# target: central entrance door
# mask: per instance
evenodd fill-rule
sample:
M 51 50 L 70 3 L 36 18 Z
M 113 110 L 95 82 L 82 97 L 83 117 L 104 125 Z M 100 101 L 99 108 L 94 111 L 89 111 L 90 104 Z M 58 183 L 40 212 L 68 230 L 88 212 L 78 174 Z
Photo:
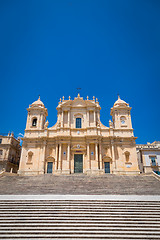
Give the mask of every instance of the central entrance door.
M 104 162 L 105 172 L 106 173 L 110 173 L 110 162 Z
M 74 157 L 74 173 L 83 173 L 83 154 L 75 154 Z

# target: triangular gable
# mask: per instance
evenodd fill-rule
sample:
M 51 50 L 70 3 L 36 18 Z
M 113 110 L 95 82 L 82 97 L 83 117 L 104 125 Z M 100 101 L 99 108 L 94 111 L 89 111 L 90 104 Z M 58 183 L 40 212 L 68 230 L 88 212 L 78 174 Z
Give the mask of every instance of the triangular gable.
M 93 107 L 97 106 L 96 105 L 96 103 L 89 100 L 84 100 L 81 98 L 76 98 L 73 100 L 69 100 L 65 102 L 64 103 L 63 101 L 61 106 L 66 107 L 68 106 L 73 107 L 90 107 L 88 106 Z
M 81 98 L 77 98 L 73 100 L 71 104 L 72 107 L 77 107 L 75 106 L 80 107 L 86 107 L 86 103 L 85 100 L 84 100 Z

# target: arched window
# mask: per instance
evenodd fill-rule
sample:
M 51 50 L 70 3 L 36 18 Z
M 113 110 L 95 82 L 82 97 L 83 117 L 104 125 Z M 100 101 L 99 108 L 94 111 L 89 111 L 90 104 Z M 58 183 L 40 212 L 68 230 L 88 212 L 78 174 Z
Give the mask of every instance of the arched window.
M 33 127 L 37 126 L 37 118 L 34 118 L 32 121 L 32 126 L 35 126 Z
M 81 128 L 81 118 L 76 118 L 76 128 Z

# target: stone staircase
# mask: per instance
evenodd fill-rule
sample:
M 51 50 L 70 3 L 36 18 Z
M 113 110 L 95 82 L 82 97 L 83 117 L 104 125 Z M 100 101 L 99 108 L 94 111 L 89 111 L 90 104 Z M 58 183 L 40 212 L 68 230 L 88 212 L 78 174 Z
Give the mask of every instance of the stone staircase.
M 78 239 L 148 239 L 152 240 L 156 239 L 160 239 L 160 200 L 156 201 L 152 200 L 148 201 L 147 195 L 143 201 L 119 200 L 84 200 L 80 199 L 74 200 L 64 200 L 63 198 L 58 200 L 33 200 L 22 200 L 22 198 L 9 200 L 3 200 L 1 197 L 0 204 L 0 239 Z
M 112 194 L 125 195 L 129 195 L 133 194 L 138 195 L 160 195 L 160 180 L 156 179 L 155 176 L 140 175 L 134 176 L 120 176 L 111 174 L 107 174 L 98 176 L 89 176 L 82 174 L 72 174 L 67 176 L 63 175 L 57 176 L 50 174 L 44 174 L 46 175 L 30 176 L 2 176 L 0 179 L 0 194 L 21 195 L 38 195 L 49 194 L 72 195 L 108 195 Z

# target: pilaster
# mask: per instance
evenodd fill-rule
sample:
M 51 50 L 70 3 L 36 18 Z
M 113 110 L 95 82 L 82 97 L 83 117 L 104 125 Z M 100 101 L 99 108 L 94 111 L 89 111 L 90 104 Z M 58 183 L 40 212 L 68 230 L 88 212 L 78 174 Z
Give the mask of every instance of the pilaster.
M 99 165 L 101 171 L 103 169 L 102 158 L 102 142 L 100 140 L 99 145 Z

